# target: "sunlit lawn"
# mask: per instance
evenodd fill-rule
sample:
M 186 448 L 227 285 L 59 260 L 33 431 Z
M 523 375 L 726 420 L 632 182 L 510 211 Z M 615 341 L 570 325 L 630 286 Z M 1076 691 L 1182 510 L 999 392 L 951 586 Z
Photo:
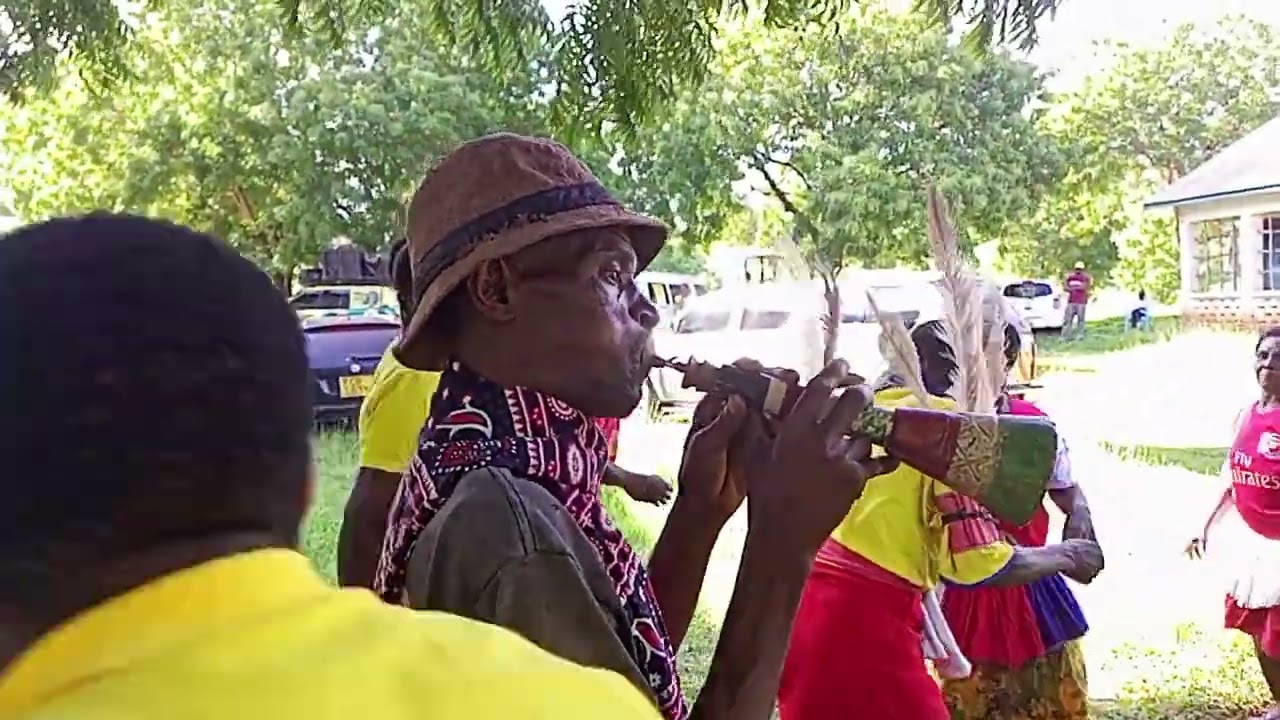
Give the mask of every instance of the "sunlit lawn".
M 1086 339 L 1066 344 L 1050 336 L 1041 338 L 1042 359 L 1048 369 L 1044 402 L 1060 423 L 1079 435 L 1080 462 L 1089 474 L 1099 528 L 1108 552 L 1108 572 L 1081 596 L 1095 629 L 1087 641 L 1096 718 L 1107 720 L 1223 720 L 1239 718 L 1262 703 L 1266 695 L 1246 641 L 1219 629 L 1220 606 L 1214 607 L 1215 590 L 1205 587 L 1197 568 L 1177 558 L 1177 541 L 1203 501 L 1193 494 L 1212 494 L 1221 458 L 1231 411 L 1249 391 L 1247 371 L 1242 381 L 1230 367 L 1248 360 L 1248 338 L 1210 335 L 1194 340 L 1176 336 L 1176 322 L 1160 319 L 1154 333 L 1126 334 L 1117 320 L 1091 324 Z M 681 667 L 691 697 L 704 680 L 736 572 L 746 522 L 741 514 L 727 527 L 714 554 L 703 594 L 703 607 L 681 651 Z M 331 578 L 338 525 L 357 455 L 353 435 L 328 432 L 317 437 L 316 452 L 320 483 L 304 544 L 307 552 Z M 686 425 L 663 422 L 623 426 L 622 463 L 639 470 L 673 474 Z M 665 517 L 664 510 L 639 506 L 612 492 L 605 497 L 614 519 L 639 548 L 650 549 Z M 1222 383 L 1205 383 L 1206 374 L 1225 378 Z M 1189 592 L 1208 603 L 1185 601 Z

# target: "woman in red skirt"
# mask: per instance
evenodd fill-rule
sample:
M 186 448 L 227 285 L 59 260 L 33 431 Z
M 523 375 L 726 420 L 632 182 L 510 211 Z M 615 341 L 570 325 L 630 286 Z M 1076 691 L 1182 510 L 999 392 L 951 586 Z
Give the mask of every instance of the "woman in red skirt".
M 1189 544 L 1188 553 L 1197 557 L 1207 549 L 1210 530 L 1222 523 L 1222 528 L 1213 532 L 1213 555 L 1227 564 L 1230 571 L 1225 617 L 1226 627 L 1242 631 L 1252 637 L 1261 669 L 1272 695 L 1273 705 L 1257 718 L 1264 720 L 1280 720 L 1280 325 L 1266 330 L 1256 343 L 1254 367 L 1261 397 L 1242 412 L 1237 422 L 1236 435 L 1222 472 L 1231 479 L 1200 535 Z

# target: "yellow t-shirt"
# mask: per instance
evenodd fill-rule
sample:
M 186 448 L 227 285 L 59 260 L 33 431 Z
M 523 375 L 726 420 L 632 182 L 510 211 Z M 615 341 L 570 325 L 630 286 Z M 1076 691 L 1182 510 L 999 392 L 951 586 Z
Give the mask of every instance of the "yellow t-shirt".
M 383 720 L 509 720 L 513 718 L 556 720 L 659 720 L 651 701 L 618 674 L 577 666 L 550 655 L 508 630 L 446 614 L 417 612 L 384 604 L 367 591 L 331 589 L 317 576 L 303 556 L 289 550 L 262 550 L 219 559 L 170 575 L 93 608 L 52 631 L 0 675 L 0 718 L 7 720 L 231 720 L 349 720 L 356 717 Z
M 418 447 L 420 433 L 427 419 L 431 401 L 439 385 L 440 373 L 415 370 L 404 366 L 393 354 L 394 343 L 384 354 L 375 370 L 372 390 L 362 403 L 358 424 L 360 449 L 360 466 L 395 473 L 404 473 Z
M 934 587 L 941 576 L 958 584 L 971 585 L 991 577 L 1008 563 L 1015 551 L 1011 545 L 978 532 L 960 537 L 956 528 L 944 523 L 939 504 L 945 505 L 956 496 L 949 488 L 904 464 L 892 473 L 869 480 L 863 494 L 833 533 L 832 538 L 844 546 L 921 588 Z M 907 389 L 893 388 L 875 393 L 875 404 L 887 407 L 918 407 L 919 403 Z M 945 409 L 954 408 L 954 402 L 944 398 L 933 398 L 930 406 Z M 971 541 L 975 536 L 984 541 L 975 546 Z

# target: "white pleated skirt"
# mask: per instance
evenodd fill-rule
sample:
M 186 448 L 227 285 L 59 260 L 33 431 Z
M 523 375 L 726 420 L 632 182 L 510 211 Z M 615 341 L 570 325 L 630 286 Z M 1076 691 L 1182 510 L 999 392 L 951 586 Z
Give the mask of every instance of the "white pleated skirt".
M 1228 593 L 1240 607 L 1248 609 L 1262 609 L 1280 606 L 1280 540 L 1271 540 L 1260 535 L 1248 527 L 1233 505 L 1225 514 L 1218 525 L 1210 531 L 1208 557 L 1220 570 Z

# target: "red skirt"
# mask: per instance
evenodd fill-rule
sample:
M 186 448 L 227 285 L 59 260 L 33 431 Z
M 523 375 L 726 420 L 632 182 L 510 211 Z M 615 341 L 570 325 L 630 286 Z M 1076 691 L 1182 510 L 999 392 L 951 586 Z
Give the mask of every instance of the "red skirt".
M 781 720 L 845 720 L 853 717 L 880 720 L 949 720 L 937 681 L 928 672 L 922 648 L 922 590 L 829 539 L 820 552 L 804 589 L 785 661 L 779 696 Z
M 1254 609 L 1240 607 L 1232 596 L 1228 595 L 1225 604 L 1225 628 L 1239 630 L 1251 636 L 1257 641 L 1263 652 L 1269 658 L 1280 660 L 1280 606 Z

